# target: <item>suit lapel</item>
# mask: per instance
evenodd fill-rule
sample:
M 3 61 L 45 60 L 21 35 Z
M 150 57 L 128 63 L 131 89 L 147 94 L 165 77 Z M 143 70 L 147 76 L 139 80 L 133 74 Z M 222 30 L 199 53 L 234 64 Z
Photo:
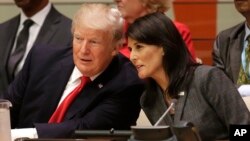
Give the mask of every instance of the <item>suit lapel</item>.
M 151 123 L 155 124 L 164 113 L 167 109 L 168 108 L 165 103 L 163 95 L 159 87 L 157 89 L 157 93 L 154 93 L 157 95 L 149 94 L 145 92 L 143 97 L 145 98 L 147 98 L 142 101 L 146 102 L 144 101 L 150 101 L 151 104 L 149 104 L 151 106 L 142 106 L 142 107 L 145 112 L 145 113 L 149 119 Z M 164 118 L 162 122 L 158 125 L 162 125 L 164 122 L 167 125 L 172 125 L 173 123 L 172 119 L 168 113 Z M 149 103 L 144 103 L 141 105 L 149 105 L 147 104 Z M 145 100 L 147 99 L 151 99 L 149 100 Z
M 239 37 L 235 38 L 232 37 L 229 44 L 230 46 L 229 60 L 230 64 L 231 72 L 232 70 L 233 80 L 235 82 L 237 82 L 239 72 L 241 64 L 241 55 L 243 48 L 243 43 L 245 32 L 241 32 L 238 36 Z
M 178 123 L 176 122 L 181 121 L 184 110 L 184 109 L 186 102 L 188 94 L 186 91 L 183 91 L 179 93 L 179 97 L 176 103 L 175 108 L 176 113 L 175 114 L 174 119 L 174 123 Z
M 19 23 L 20 19 L 20 16 L 18 16 L 14 18 L 12 22 L 10 22 L 9 27 L 8 25 L 7 29 L 11 29 L 13 30 L 8 30 L 6 33 L 5 40 L 2 40 L 7 42 L 3 44 L 7 45 L 4 47 L 3 48 L 7 50 L 2 52 L 5 52 L 5 54 L 3 54 L 3 58 L 2 62 L 3 61 L 6 67 L 7 64 L 9 55 L 10 55 L 12 49 L 14 44 L 15 38 Z
M 64 90 L 71 75 L 74 66 L 72 58 L 72 54 L 71 56 L 64 59 L 54 66 L 54 69 L 50 69 L 51 73 L 48 80 L 47 79 L 48 84 L 45 89 L 46 94 L 44 96 L 44 100 L 43 98 L 44 103 L 48 103 L 49 104 L 45 104 L 44 108 L 41 110 L 40 115 L 46 120 L 48 120 L 54 112 L 55 111 L 57 107 Z
M 146 93 L 145 91 L 143 95 L 142 96 L 142 108 L 149 119 L 151 123 L 155 124 L 157 121 L 163 114 L 167 109 L 168 108 L 165 103 L 164 98 L 161 91 L 160 90 L 158 87 L 156 95 Z M 186 91 L 184 93 L 181 94 L 180 92 L 179 97 L 175 105 L 175 110 L 176 112 L 174 118 L 174 122 L 172 119 L 170 115 L 168 113 L 161 124 L 160 122 L 160 126 L 164 122 L 166 125 L 172 125 L 175 123 L 176 123 L 182 119 L 182 117 L 187 98 L 188 95 Z M 150 101 L 151 104 L 149 104 L 151 106 L 145 106 L 143 105 L 148 105 L 148 103 L 144 103 L 147 101 Z M 151 100 L 147 100 L 148 99 L 149 99 Z
M 50 11 L 47 16 L 42 27 L 34 44 L 43 43 L 43 44 L 47 44 L 53 37 L 53 36 L 55 33 L 58 27 L 57 25 L 60 21 L 60 16 L 53 6 L 52 6 Z
M 103 87 L 101 88 L 99 88 L 97 84 L 94 83 L 96 82 L 91 82 L 87 84 L 86 85 L 82 91 L 73 102 L 72 104 L 67 111 L 67 112 L 64 119 L 70 119 L 79 113 L 82 115 L 86 114 L 86 113 L 91 107 L 92 104 L 94 106 L 97 105 L 98 101 L 96 101 L 98 96 L 102 95 L 101 94 L 100 92 Z
M 67 111 L 66 116 L 65 114 L 65 119 L 69 119 L 73 117 L 79 113 L 82 115 L 89 111 L 87 110 L 92 106 L 96 106 L 99 101 L 97 100 L 101 100 L 101 98 L 97 98 L 105 94 L 104 90 L 105 91 L 107 83 L 109 83 L 110 79 L 115 77 L 119 68 L 118 67 L 118 57 L 115 57 L 112 62 L 105 71 L 101 74 L 92 82 L 91 82 L 84 87 L 82 91 L 74 101 Z

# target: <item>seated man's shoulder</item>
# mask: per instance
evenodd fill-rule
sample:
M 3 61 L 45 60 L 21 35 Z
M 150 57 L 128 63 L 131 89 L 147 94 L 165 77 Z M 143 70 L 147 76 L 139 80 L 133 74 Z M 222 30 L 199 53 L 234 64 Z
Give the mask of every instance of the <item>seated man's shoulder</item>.
M 122 80 L 121 84 L 125 85 L 128 84 L 128 85 L 138 83 L 136 84 L 143 85 L 144 85 L 144 81 L 138 77 L 138 73 L 135 67 L 132 63 L 128 58 L 121 54 L 118 54 L 117 57 L 118 62 L 119 66 L 118 72 L 119 71 L 117 78 L 118 79 Z
M 237 36 L 242 30 L 243 32 L 245 28 L 244 24 L 245 26 L 245 22 L 242 22 L 238 24 L 233 26 L 221 31 L 222 32 L 219 32 L 218 36 L 222 37 Z
M 11 27 L 16 26 L 16 28 L 19 23 L 19 15 L 18 15 L 14 17 L 13 17 L 10 19 L 1 23 L 0 24 L 0 30 L 1 28 L 0 33 L 3 33 L 3 31 L 8 31 L 9 33 L 10 29 L 10 28 L 8 27 L 13 26 Z M 12 30 L 14 30 L 13 28 Z

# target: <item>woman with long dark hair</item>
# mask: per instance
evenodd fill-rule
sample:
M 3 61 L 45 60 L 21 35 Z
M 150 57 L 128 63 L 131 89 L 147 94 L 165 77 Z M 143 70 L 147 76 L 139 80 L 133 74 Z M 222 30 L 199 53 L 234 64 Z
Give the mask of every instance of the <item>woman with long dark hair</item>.
M 131 54 L 130 59 L 137 68 L 139 77 L 147 80 L 148 86 L 141 98 L 141 104 L 142 108 L 152 124 L 154 124 L 166 110 L 169 106 L 173 99 L 177 99 L 176 105 L 164 119 L 160 124 L 163 125 L 175 125 L 182 122 L 191 122 L 197 129 L 203 141 L 209 141 L 219 139 L 229 139 L 229 124 L 250 124 L 250 114 L 245 104 L 233 83 L 222 71 L 214 67 L 202 65 L 195 63 L 187 49 L 184 41 L 171 20 L 165 15 L 161 13 L 153 13 L 137 19 L 134 23 L 130 25 L 127 33 L 128 39 L 128 46 L 131 50 Z

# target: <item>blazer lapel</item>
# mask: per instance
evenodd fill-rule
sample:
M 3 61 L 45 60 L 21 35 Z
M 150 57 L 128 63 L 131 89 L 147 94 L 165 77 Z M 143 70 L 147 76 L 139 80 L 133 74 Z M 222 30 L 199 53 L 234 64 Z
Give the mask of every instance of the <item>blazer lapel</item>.
M 82 115 L 86 114 L 88 112 L 92 105 L 94 106 L 98 104 L 97 97 L 99 97 L 101 94 L 100 89 L 104 88 L 103 87 L 101 88 L 97 86 L 99 85 L 94 82 L 89 82 L 91 83 L 86 84 L 82 91 L 77 97 L 67 111 L 65 116 L 64 119 L 70 119 L 74 117 L 76 115 L 80 115 L 78 114 L 79 112 L 81 116 Z
M 51 69 L 50 79 L 46 81 L 49 83 L 46 85 L 44 99 L 43 98 L 44 103 L 47 103 L 41 111 L 40 114 L 45 120 L 48 120 L 54 112 L 55 111 L 57 107 L 64 90 L 71 75 L 74 66 L 72 58 L 72 54 L 69 60 L 69 58 L 68 58 L 61 61 L 55 67 L 54 65 L 54 69 Z
M 158 87 L 157 91 L 157 95 L 155 96 L 151 96 L 150 94 L 146 94 L 146 92 L 145 91 L 142 97 L 142 106 L 142 107 L 145 112 L 151 123 L 155 124 L 158 120 L 168 108 L 165 103 L 162 93 Z M 164 122 L 166 125 L 170 125 L 170 126 L 177 122 L 181 120 L 184 111 L 184 107 L 186 103 L 187 95 L 188 95 L 186 91 L 185 93 L 184 91 L 178 95 L 180 96 L 174 106 L 176 112 L 174 118 L 174 122 L 172 119 L 170 115 L 168 113 L 165 117 L 164 120 L 160 124 L 161 126 Z M 151 100 L 149 101 L 153 103 L 149 105 L 151 106 L 143 106 L 143 105 L 147 105 L 147 103 L 145 103 L 146 99 L 150 99 Z
M 52 38 L 58 27 L 57 26 L 57 25 L 60 21 L 60 15 L 57 14 L 57 12 L 53 6 L 52 6 L 50 11 L 44 22 L 43 26 L 42 26 L 37 38 L 34 44 L 42 43 L 45 44 L 49 42 Z
M 234 83 L 235 82 L 237 82 L 239 72 L 241 64 L 241 55 L 243 48 L 243 43 L 245 32 L 241 32 L 238 36 L 239 37 L 235 38 L 232 37 L 229 44 L 230 44 L 230 48 L 229 52 L 230 50 L 229 56 L 230 54 L 229 58 L 230 60 L 229 63 L 230 61 L 230 66 L 232 73 Z
M 179 97 L 175 105 L 175 112 L 176 110 L 174 118 L 174 123 L 178 123 L 176 122 L 181 121 L 184 110 L 184 106 L 185 106 L 188 94 L 186 91 L 183 91 L 179 93 Z
M 168 108 L 165 103 L 163 95 L 159 87 L 157 89 L 157 93 L 154 93 L 157 95 L 149 94 L 146 92 L 144 92 L 142 100 L 142 108 L 152 124 L 155 124 L 157 122 L 167 109 Z M 168 125 L 172 125 L 173 123 L 173 121 L 169 114 L 167 114 L 164 118 L 162 122 L 158 124 L 160 125 L 164 124 Z M 150 102 L 153 102 L 148 105 L 151 105 L 149 106 L 145 106 L 149 103 L 145 103 L 146 99 L 150 99 Z
M 90 106 L 95 106 L 100 101 L 97 101 L 101 99 L 97 98 L 101 96 L 105 93 L 104 92 L 106 84 L 110 81 L 110 78 L 112 78 L 116 75 L 119 68 L 117 67 L 118 65 L 118 59 L 119 58 L 115 57 L 107 69 L 101 74 L 92 82 L 91 82 L 84 87 L 82 91 L 74 101 L 67 111 L 66 116 L 65 114 L 65 119 L 69 119 L 73 117 L 79 113 L 82 115 L 89 111 L 87 110 L 92 107 Z
M 15 38 L 19 23 L 20 19 L 20 16 L 16 16 L 13 20 L 14 21 L 10 22 L 9 27 L 8 25 L 7 29 L 12 29 L 7 31 L 9 32 L 6 32 L 6 36 L 5 37 L 6 39 L 2 41 L 6 41 L 6 43 L 2 43 L 6 45 L 6 46 L 2 48 L 7 50 L 2 52 L 6 52 L 7 53 L 3 54 L 3 58 L 2 62 L 3 61 L 6 67 L 8 60 L 8 59 L 14 44 Z

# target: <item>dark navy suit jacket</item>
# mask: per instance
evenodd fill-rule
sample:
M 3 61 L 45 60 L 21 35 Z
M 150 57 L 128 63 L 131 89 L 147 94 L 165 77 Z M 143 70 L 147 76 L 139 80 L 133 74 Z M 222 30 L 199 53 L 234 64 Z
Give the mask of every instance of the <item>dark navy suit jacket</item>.
M 5 98 L 10 100 L 13 105 L 11 109 L 11 120 L 12 128 L 20 128 L 35 127 L 37 130 L 40 138 L 47 137 L 71 137 L 75 129 L 129 129 L 131 125 L 135 125 L 140 109 L 139 99 L 144 89 L 144 83 L 138 78 L 136 69 L 127 58 L 120 54 L 114 57 L 111 63 L 106 70 L 102 73 L 93 81 L 85 86 L 83 90 L 69 108 L 63 122 L 59 124 L 48 124 L 47 122 L 55 110 L 61 97 L 67 83 L 74 67 L 72 52 L 72 48 L 64 47 L 37 46 L 32 48 L 27 58 L 23 69 L 9 87 L 7 93 L 4 94 Z
M 59 47 L 64 46 L 71 46 L 72 42 L 71 25 L 71 20 L 60 13 L 52 6 L 52 7 L 47 16 L 34 43 L 34 47 L 36 45 L 43 44 L 54 45 Z M 16 34 L 19 24 L 20 19 L 20 15 L 17 15 L 17 16 L 1 24 L 0 25 L 0 98 L 2 94 L 5 91 L 12 80 L 9 79 L 8 74 L 7 65 L 10 54 L 12 49 Z

